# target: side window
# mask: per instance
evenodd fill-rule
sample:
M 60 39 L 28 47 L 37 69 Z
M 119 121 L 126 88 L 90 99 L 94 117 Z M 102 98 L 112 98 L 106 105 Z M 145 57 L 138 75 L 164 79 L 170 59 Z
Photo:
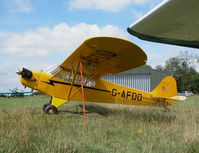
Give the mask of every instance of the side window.
M 92 87 L 96 85 L 96 81 L 94 80 L 92 80 L 88 82 L 85 86 L 90 87 Z
M 61 71 L 54 75 L 53 77 L 61 79 L 65 81 L 72 82 L 73 80 L 73 78 L 74 76 L 72 75 L 76 75 L 75 76 L 74 80 L 74 84 L 81 84 L 81 78 L 79 74 L 75 74 L 77 75 L 74 74 L 71 72 L 65 70 L 61 70 Z M 85 86 L 91 87 L 96 85 L 96 84 L 95 80 L 92 80 L 88 82 Z M 87 80 L 87 78 L 85 77 L 83 77 L 83 82 L 86 82 Z
M 61 71 L 59 72 L 53 77 L 58 78 L 64 80 L 66 76 L 66 71 Z

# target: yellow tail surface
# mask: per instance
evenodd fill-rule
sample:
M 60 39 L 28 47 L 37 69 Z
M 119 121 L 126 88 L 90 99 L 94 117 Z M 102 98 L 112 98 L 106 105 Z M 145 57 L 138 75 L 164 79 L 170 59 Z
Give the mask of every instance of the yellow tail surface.
M 152 92 L 152 97 L 155 98 L 164 98 L 174 100 L 184 100 L 187 98 L 183 96 L 178 96 L 176 81 L 172 76 L 168 76 L 164 78 L 159 84 Z

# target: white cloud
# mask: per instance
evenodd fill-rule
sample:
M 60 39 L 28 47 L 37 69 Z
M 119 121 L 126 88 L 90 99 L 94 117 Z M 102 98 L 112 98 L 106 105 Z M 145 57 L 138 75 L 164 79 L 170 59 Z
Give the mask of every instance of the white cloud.
M 9 59 L 1 59 L 0 57 L 0 64 L 1 62 L 0 71 L 0 80 L 2 80 L 0 84 L 0 92 L 4 92 L 9 90 L 7 89 L 11 89 L 16 87 L 20 85 L 19 84 L 18 78 L 15 72 L 16 72 L 16 70 L 13 65 L 10 61 L 7 60 Z
M 22 33 L 13 33 L 5 32 L 0 30 L 0 64 L 1 62 L 0 71 L 0 79 L 4 81 L 0 85 L 0 91 L 6 91 L 10 88 L 20 87 L 18 88 L 23 89 L 18 80 L 18 77 L 15 72 L 23 67 L 24 67 L 36 70 L 46 69 L 61 63 L 68 55 L 72 52 L 87 38 L 97 36 L 113 36 L 123 38 L 127 38 L 128 34 L 117 27 L 112 25 L 108 25 L 101 27 L 95 25 L 91 25 L 84 23 L 80 23 L 74 26 L 70 26 L 65 23 L 61 23 L 51 28 L 45 27 L 41 27 L 31 31 L 27 31 Z
M 142 18 L 140 17 L 144 16 L 144 13 L 136 10 L 133 10 L 132 12 L 134 17 L 137 19 Z
M 8 55 L 24 57 L 34 57 L 38 58 L 42 57 L 46 57 L 51 54 L 54 53 L 66 52 L 68 54 L 70 53 L 87 38 L 95 36 L 112 36 L 123 37 L 123 38 L 127 37 L 127 34 L 117 27 L 115 26 L 109 25 L 103 26 L 105 27 L 100 27 L 96 25 L 91 25 L 84 23 L 80 23 L 74 26 L 70 26 L 66 23 L 62 23 L 57 25 L 52 28 L 42 27 L 38 28 L 35 30 L 31 31 L 27 31 L 23 33 L 17 34 L 9 34 L 9 36 L 6 36 L 2 34 L 0 34 L 0 36 L 3 35 L 0 38 L 1 42 L 0 43 L 0 53 L 3 53 Z
M 8 0 L 7 3 L 9 11 L 13 13 L 18 12 L 25 12 L 27 13 L 32 11 L 32 6 L 29 0 Z
M 185 47 L 178 46 L 165 44 L 157 43 L 152 42 L 144 41 L 141 40 L 142 44 L 138 43 L 146 53 L 148 57 L 147 64 L 151 65 L 153 68 L 158 65 L 160 65 L 164 66 L 166 61 L 170 58 L 179 56 L 180 52 L 188 51 L 190 54 L 198 56 L 199 54 L 196 49 Z M 198 69 L 199 69 L 199 66 L 195 68 Z
M 69 7 L 69 9 L 95 9 L 100 10 L 113 12 L 117 12 L 123 9 L 128 6 L 133 4 L 138 5 L 143 5 L 147 3 L 152 0 L 70 0 Z
M 0 91 L 4 91 L 17 87 L 22 88 L 18 80 L 18 77 L 15 72 L 23 67 L 30 68 L 30 69 L 39 70 L 59 64 L 87 38 L 95 36 L 112 36 L 126 38 L 128 37 L 128 34 L 117 27 L 112 25 L 108 25 L 101 27 L 95 25 L 91 25 L 84 23 L 80 23 L 74 26 L 70 26 L 65 23 L 61 23 L 51 28 L 45 27 L 41 27 L 31 31 L 27 31 L 22 33 L 12 33 L 0 31 L 0 64 L 1 62 L 0 71 L 0 79 L 4 81 L 0 85 Z

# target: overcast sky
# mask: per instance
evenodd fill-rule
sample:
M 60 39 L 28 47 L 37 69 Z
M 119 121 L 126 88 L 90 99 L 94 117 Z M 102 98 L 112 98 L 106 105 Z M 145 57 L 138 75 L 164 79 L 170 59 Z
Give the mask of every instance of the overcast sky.
M 95 36 L 113 36 L 127 39 L 139 45 L 146 53 L 148 57 L 148 64 L 154 67 L 159 64 L 163 65 L 166 60 L 170 57 L 176 56 L 181 51 L 188 51 L 192 53 L 197 53 L 195 49 L 166 45 L 144 41 L 137 38 L 131 35 L 127 32 L 127 27 L 153 8 L 163 0 L 0 0 L 0 81 L 0 92 L 17 87 L 21 89 L 23 88 L 18 81 L 19 77 L 14 73 L 23 67 L 36 70 L 46 70 L 61 63 L 65 58 L 87 38 Z

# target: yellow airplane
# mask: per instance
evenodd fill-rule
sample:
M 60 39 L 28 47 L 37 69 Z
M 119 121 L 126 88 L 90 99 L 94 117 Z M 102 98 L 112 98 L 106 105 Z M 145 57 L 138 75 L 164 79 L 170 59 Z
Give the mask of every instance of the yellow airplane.
M 144 65 L 146 63 L 147 57 L 143 50 L 135 44 L 126 40 L 110 37 L 94 37 L 85 41 L 65 60 L 54 70 L 50 74 L 42 71 L 34 71 L 23 68 L 23 70 L 17 73 L 20 74 L 20 81 L 23 85 L 47 94 L 52 97 L 50 102 L 43 106 L 43 111 L 48 114 L 57 113 L 57 108 L 63 104 L 67 103 L 69 101 L 80 101 L 122 104 L 134 105 L 157 106 L 161 106 L 166 107 L 173 104 L 180 100 L 184 100 L 185 97 L 177 95 L 176 80 L 170 76 L 165 77 L 152 92 L 147 92 L 119 85 L 100 79 L 103 76 L 111 74 L 115 74 L 124 71 Z

